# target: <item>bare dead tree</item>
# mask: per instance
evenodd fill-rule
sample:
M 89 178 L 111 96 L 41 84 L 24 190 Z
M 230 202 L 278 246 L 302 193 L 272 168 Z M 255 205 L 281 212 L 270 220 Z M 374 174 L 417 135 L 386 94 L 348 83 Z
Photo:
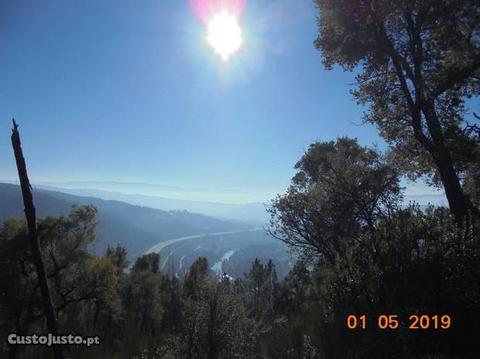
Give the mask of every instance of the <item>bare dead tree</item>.
M 53 335 L 58 335 L 58 324 L 50 292 L 39 242 L 37 234 L 36 221 L 36 215 L 31 188 L 27 172 L 26 165 L 21 146 L 20 136 L 18 130 L 18 126 L 13 118 L 13 126 L 11 139 L 16 161 L 24 205 L 24 209 L 28 230 L 28 236 L 32 253 L 33 260 L 36 270 L 38 280 L 43 302 L 44 312 L 46 319 L 49 332 Z M 64 355 L 62 349 L 59 345 L 52 345 L 55 359 L 64 359 Z

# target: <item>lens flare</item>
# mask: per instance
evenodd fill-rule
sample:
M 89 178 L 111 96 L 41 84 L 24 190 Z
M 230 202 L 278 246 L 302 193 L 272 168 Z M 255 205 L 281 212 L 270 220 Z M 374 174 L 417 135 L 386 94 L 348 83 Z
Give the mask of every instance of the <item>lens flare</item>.
M 239 20 L 245 8 L 245 0 L 190 0 L 190 4 L 193 11 L 196 15 L 206 27 L 206 38 L 207 42 L 224 61 L 228 60 L 242 45 L 242 31 L 239 24 Z
M 224 60 L 228 60 L 229 57 L 239 49 L 242 43 L 242 35 L 241 30 L 236 18 L 225 11 L 223 11 L 214 16 L 212 20 L 208 23 L 207 32 L 207 41 L 222 58 Z
M 205 24 L 209 23 L 213 18 L 216 15 L 224 11 L 236 18 L 239 19 L 242 15 L 244 11 L 246 0 L 190 0 L 190 5 L 192 10 L 197 17 Z

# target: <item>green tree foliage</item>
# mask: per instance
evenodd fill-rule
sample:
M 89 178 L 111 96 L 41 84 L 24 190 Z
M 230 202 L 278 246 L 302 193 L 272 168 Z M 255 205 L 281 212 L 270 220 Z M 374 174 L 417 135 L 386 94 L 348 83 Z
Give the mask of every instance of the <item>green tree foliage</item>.
M 155 273 L 159 273 L 159 268 L 160 258 L 158 254 L 156 253 L 149 253 L 149 254 L 141 256 L 142 257 L 138 258 L 134 264 L 133 268 L 133 272 L 136 273 L 148 271 L 149 272 Z
M 87 274 L 87 264 L 93 257 L 88 251 L 88 247 L 95 239 L 94 232 L 95 224 L 94 220 L 96 211 L 91 207 L 77 207 L 67 216 L 63 216 L 56 218 L 48 217 L 38 222 L 38 234 L 43 253 L 48 276 L 50 283 L 56 310 L 60 316 L 69 306 L 94 297 L 97 289 L 95 279 Z M 34 275 L 31 255 L 27 244 L 26 229 L 24 221 L 9 220 L 4 224 L 1 234 L 1 252 L 2 273 L 1 284 L 7 295 L 1 298 L 23 298 L 24 303 L 14 315 L 17 329 L 21 331 L 27 330 L 35 322 L 42 317 L 42 310 L 40 306 L 38 289 Z
M 185 279 L 185 302 L 183 344 L 180 348 L 181 358 L 206 358 L 210 359 L 231 358 L 247 358 L 251 357 L 253 346 L 254 332 L 253 323 L 248 319 L 240 298 L 235 295 L 233 286 L 228 278 L 221 279 L 210 277 L 208 270 L 208 263 L 206 258 L 201 257 L 193 263 Z
M 156 253 L 152 253 L 139 257 L 134 264 L 130 275 L 123 281 L 121 289 L 121 299 L 125 314 L 125 339 L 128 343 L 127 348 L 127 353 L 131 355 L 135 354 L 138 348 L 156 346 L 159 341 L 154 338 L 161 333 L 162 321 L 164 312 L 163 307 L 162 276 L 159 270 L 160 256 Z
M 357 81 L 358 85 L 353 93 L 360 103 L 370 105 L 365 117 L 366 121 L 376 124 L 381 134 L 394 149 L 392 155 L 412 178 L 428 173 L 434 182 L 442 182 L 452 212 L 460 219 L 468 212 L 468 202 L 464 197 L 461 182 L 471 162 L 479 157 L 472 155 L 479 143 L 461 127 L 465 112 L 464 99 L 479 94 L 480 44 L 479 30 L 480 8 L 477 1 L 451 0 L 445 1 L 429 0 L 421 1 L 399 0 L 390 1 L 376 0 L 316 0 L 320 15 L 318 19 L 319 35 L 315 43 L 322 53 L 324 64 L 328 69 L 337 64 L 348 70 L 358 69 Z
M 106 252 L 106 256 L 111 259 L 112 263 L 114 264 L 117 269 L 119 275 L 120 275 L 126 270 L 128 266 L 127 253 L 126 249 L 120 245 L 118 245 L 114 248 L 108 246 Z
M 273 334 L 277 343 L 289 343 L 296 356 L 304 355 L 306 343 L 313 346 L 313 353 L 328 358 L 418 358 L 470 358 L 477 350 L 474 338 L 474 323 L 480 319 L 479 301 L 480 293 L 480 241 L 473 233 L 467 234 L 457 228 L 451 215 L 444 208 L 421 210 L 416 207 L 401 208 L 398 204 L 400 197 L 398 175 L 376 151 L 358 146 L 354 140 L 341 139 L 336 142 L 314 144 L 296 166 L 298 170 L 287 193 L 277 198 L 272 205 L 272 232 L 302 254 L 309 264 L 298 263 L 284 282 L 280 298 L 279 313 L 286 317 L 285 325 L 277 327 Z M 408 316 L 418 313 L 446 313 L 455 318 L 456 324 L 450 331 L 440 334 L 432 332 L 418 333 L 406 329 Z M 372 320 L 385 313 L 393 313 L 403 320 L 401 329 L 392 333 L 374 329 L 376 322 L 370 322 L 369 330 L 353 332 L 347 331 L 345 320 L 349 314 L 365 315 Z M 291 284 L 291 278 L 298 279 L 299 286 Z M 305 342 L 304 335 L 308 335 L 309 341 Z
M 305 256 L 315 255 L 325 262 L 334 263 L 338 254 L 345 255 L 352 247 L 361 246 L 373 252 L 377 251 L 375 241 L 365 238 L 365 233 L 374 233 L 376 220 L 396 208 L 401 198 L 398 174 L 378 152 L 362 147 L 353 139 L 341 138 L 334 142 L 314 143 L 296 165 L 297 172 L 286 194 L 276 198 L 270 210 L 272 217 L 272 233 L 291 246 L 299 250 Z
M 39 236 L 52 289 L 61 332 L 101 336 L 100 347 L 67 348 L 67 354 L 82 358 L 114 357 L 119 358 L 249 358 L 253 355 L 255 340 L 255 328 L 253 321 L 249 319 L 242 299 L 229 279 L 222 280 L 212 276 L 206 258 L 199 258 L 192 266 L 184 279 L 162 275 L 159 269 L 160 258 L 157 253 L 151 253 L 138 258 L 128 271 L 124 247 L 108 248 L 104 256 L 95 256 L 89 253 L 88 246 L 95 241 L 95 209 L 91 207 L 76 207 L 68 216 L 50 217 L 40 220 L 38 224 Z M 27 241 L 25 222 L 8 219 L 0 230 L 0 283 L 2 289 L 0 299 L 0 333 L 6 337 L 8 333 L 15 332 L 21 334 L 46 333 L 38 287 Z M 0 351 L 12 357 L 35 358 L 48 355 L 45 348 L 11 347 L 2 344 Z
M 317 342 L 323 343 L 322 349 L 327 357 L 352 358 L 358 356 L 368 358 L 398 357 L 402 358 L 417 357 L 426 358 L 431 357 L 468 358 L 478 351 L 475 344 L 474 324 L 480 316 L 478 304 L 480 271 L 478 258 L 480 251 L 478 239 L 466 239 L 455 227 L 449 214 L 443 209 L 421 211 L 416 207 L 399 210 L 389 218 L 383 218 L 379 221 L 376 236 L 380 254 L 375 256 L 358 248 L 353 248 L 346 257 L 340 256 L 335 264 L 316 265 L 312 276 L 313 290 L 307 308 L 324 321 L 313 324 Z M 455 327 L 442 333 L 431 331 L 420 333 L 406 329 L 409 315 L 419 313 L 449 313 L 455 321 Z M 385 313 L 393 313 L 403 320 L 401 329 L 392 333 L 374 329 L 376 317 Z M 346 331 L 345 317 L 352 314 L 365 314 L 370 320 L 369 329 L 360 333 Z
M 4 336 L 13 331 L 26 332 L 34 320 L 34 316 L 38 313 L 41 299 L 40 294 L 33 284 L 36 278 L 28 247 L 28 243 L 27 230 L 24 222 L 12 219 L 5 222 L 0 235 L 0 287 L 2 291 L 0 297 L 1 303 L 0 307 L 1 315 L 1 334 Z
M 38 236 L 41 246 L 55 310 L 62 330 L 66 330 L 72 326 L 79 327 L 88 332 L 89 323 L 94 320 L 94 315 L 89 314 L 88 308 L 94 301 L 100 305 L 109 301 L 116 284 L 114 268 L 110 263 L 103 264 L 88 251 L 88 246 L 95 241 L 95 207 L 75 207 L 68 216 L 48 217 L 38 221 Z M 10 220 L 4 223 L 0 233 L 0 250 L 1 264 L 0 285 L 2 289 L 0 310 L 6 319 L 2 324 L 0 329 L 2 333 L 14 332 L 19 333 L 45 332 L 43 310 L 29 246 L 27 242 L 25 221 Z M 15 353 L 19 348 L 13 348 L 10 353 Z
M 476 143 L 476 147 L 472 155 L 472 160 L 465 173 L 465 190 L 468 195 L 470 200 L 476 207 L 476 208 L 480 208 L 480 127 L 477 125 L 468 125 L 467 132 L 475 138 Z M 480 117 L 476 116 L 478 120 Z
M 195 299 L 201 295 L 203 287 L 205 286 L 205 282 L 208 278 L 209 270 L 208 264 L 208 260 L 204 257 L 199 257 L 191 266 L 188 272 L 185 277 L 184 286 L 184 294 L 187 298 L 189 297 Z
M 271 260 L 264 266 L 259 259 L 255 259 L 249 271 L 245 276 L 245 280 L 243 282 L 244 290 L 244 295 L 246 300 L 246 304 L 249 311 L 249 316 L 255 319 L 259 323 L 267 325 L 271 325 L 273 319 L 274 313 L 275 300 L 278 289 L 277 276 L 275 266 Z M 264 328 L 263 331 L 268 329 Z
M 307 297 L 307 291 L 311 284 L 311 277 L 307 262 L 303 260 L 298 260 L 281 284 L 277 298 L 276 305 L 277 312 L 286 315 L 292 314 L 300 311 Z
M 432 207 L 422 211 L 414 205 L 406 208 L 398 205 L 401 195 L 397 174 L 378 151 L 359 146 L 354 140 L 344 138 L 333 142 L 313 144 L 297 165 L 297 173 L 288 192 L 274 200 L 272 210 L 272 231 L 300 253 L 296 263 L 284 279 L 278 280 L 274 263 L 255 260 L 243 278 L 213 276 L 206 258 L 197 258 L 183 278 L 162 274 L 159 269 L 160 257 L 155 253 L 140 256 L 128 270 L 124 247 L 108 248 L 104 256 L 90 254 L 87 247 L 95 241 L 95 208 L 75 207 L 68 216 L 50 217 L 38 221 L 39 236 L 55 303 L 61 332 L 101 336 L 100 347 L 65 347 L 68 356 L 78 358 L 219 359 L 234 358 L 257 359 L 278 358 L 282 359 L 417 358 L 473 358 L 477 354 L 476 327 L 480 317 L 480 242 L 475 235 L 457 226 L 448 209 Z M 38 287 L 26 237 L 24 221 L 8 220 L 0 230 L 0 334 L 46 332 Z M 406 329 L 409 314 L 450 314 L 454 324 L 449 331 L 411 331 Z M 39 358 L 48 355 L 45 347 L 9 347 L 3 344 L 0 353 L 15 358 Z M 376 329 L 376 317 L 386 313 L 396 314 L 402 321 L 399 331 L 383 331 Z M 367 330 L 348 331 L 345 318 L 350 314 L 367 315 Z
M 183 306 L 182 297 L 182 284 L 179 279 L 175 276 L 168 276 L 164 275 L 162 283 L 163 285 L 162 290 L 164 294 L 164 315 L 162 321 L 162 328 L 165 330 L 169 330 L 175 333 L 179 333 L 182 328 L 182 312 Z

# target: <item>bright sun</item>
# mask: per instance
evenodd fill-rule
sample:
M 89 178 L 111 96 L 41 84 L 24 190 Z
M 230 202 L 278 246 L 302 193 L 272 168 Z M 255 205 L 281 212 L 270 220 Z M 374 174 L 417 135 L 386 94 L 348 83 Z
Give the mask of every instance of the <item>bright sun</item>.
M 208 23 L 207 34 L 207 41 L 222 58 L 224 60 L 228 60 L 230 56 L 238 50 L 242 43 L 242 32 L 237 20 L 237 18 L 231 15 L 227 11 L 222 11 L 213 17 L 211 21 Z

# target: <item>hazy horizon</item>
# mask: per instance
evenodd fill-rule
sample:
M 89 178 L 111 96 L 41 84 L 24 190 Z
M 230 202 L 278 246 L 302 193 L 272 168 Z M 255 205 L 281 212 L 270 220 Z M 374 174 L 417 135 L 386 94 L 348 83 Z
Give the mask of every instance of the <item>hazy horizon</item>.
M 187 203 L 192 202 L 223 205 L 239 205 L 262 204 L 267 203 L 280 193 L 275 194 L 263 200 L 241 201 L 229 201 L 215 200 L 216 196 L 211 193 L 221 194 L 226 194 L 243 196 L 242 192 L 237 190 L 219 189 L 210 188 L 207 192 L 205 188 L 185 188 L 169 185 L 159 185 L 148 183 L 139 183 L 96 181 L 82 181 L 52 182 L 32 181 L 33 186 L 46 187 L 53 189 L 64 190 L 85 191 L 87 196 L 89 194 L 102 198 L 102 192 L 112 195 L 142 196 L 163 199 L 169 199 Z M 404 202 L 413 201 L 417 202 L 421 205 L 431 204 L 447 206 L 447 202 L 443 191 L 434 189 L 421 182 L 408 182 L 404 180 L 402 184 L 405 188 L 404 195 L 405 195 Z M 9 183 L 18 184 L 18 180 L 12 180 L 0 179 L 0 183 Z

